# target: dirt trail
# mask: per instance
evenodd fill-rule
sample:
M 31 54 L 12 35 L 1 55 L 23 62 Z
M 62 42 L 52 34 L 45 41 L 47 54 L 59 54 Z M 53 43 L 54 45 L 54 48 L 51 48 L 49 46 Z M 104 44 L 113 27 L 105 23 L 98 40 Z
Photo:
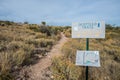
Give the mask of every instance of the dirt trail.
M 57 56 L 60 54 L 61 54 L 61 48 L 63 45 L 63 44 L 69 39 L 65 37 L 63 33 L 61 33 L 62 37 L 60 40 L 61 41 L 57 41 L 59 42 L 55 45 L 54 45 L 52 49 L 45 58 L 39 60 L 37 64 L 30 66 L 30 70 L 31 70 L 30 74 L 30 78 L 27 80 L 43 80 L 41 78 L 44 76 L 42 75 L 46 72 L 44 70 L 48 68 L 48 66 L 49 68 L 52 62 L 51 61 L 52 57 Z

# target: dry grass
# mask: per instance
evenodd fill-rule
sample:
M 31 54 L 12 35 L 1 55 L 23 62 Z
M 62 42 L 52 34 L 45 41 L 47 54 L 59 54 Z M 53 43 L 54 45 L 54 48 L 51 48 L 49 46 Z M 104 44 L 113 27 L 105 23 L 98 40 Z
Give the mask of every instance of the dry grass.
M 66 37 L 71 37 L 71 28 L 69 27 L 64 29 L 64 33 Z
M 81 70 L 82 72 L 81 68 L 76 66 L 66 58 L 66 59 L 62 57 L 57 58 L 59 57 L 57 57 L 53 59 L 52 62 L 53 62 L 52 65 L 51 69 L 54 80 L 78 80 L 81 75 L 82 77 L 82 73 Z
M 89 46 L 90 50 L 98 50 L 100 53 L 100 57 L 101 67 L 97 68 L 93 67 L 89 67 L 89 80 L 120 80 L 120 41 L 119 43 L 120 39 L 120 28 L 110 28 L 112 29 L 107 28 L 106 33 L 106 38 L 104 39 L 90 39 L 90 43 Z M 86 48 L 86 40 L 84 39 L 71 39 L 63 46 L 62 51 L 64 55 L 62 58 L 58 58 L 54 60 L 56 61 L 53 60 L 53 67 L 52 65 L 53 69 L 53 74 L 55 71 L 58 75 L 62 77 L 64 75 L 68 73 L 69 72 L 66 72 L 58 71 L 65 67 L 69 67 L 69 70 L 73 70 L 74 71 L 79 70 L 80 72 L 80 74 L 74 74 L 75 73 L 71 71 L 71 73 L 75 76 L 80 76 L 75 78 L 77 79 L 73 79 L 69 76 L 71 75 L 64 76 L 64 80 L 68 80 L 68 77 L 71 80 L 81 80 L 85 79 L 84 73 L 85 69 L 84 67 L 78 67 L 75 66 L 75 62 L 76 50 L 85 50 Z M 75 68 L 69 66 L 69 65 L 73 64 Z M 60 80 L 61 78 L 58 79 L 58 77 L 56 78 L 55 76 L 55 80 Z M 58 65 L 60 66 L 62 67 L 58 67 Z M 67 70 L 62 70 L 65 71 Z M 66 62 L 67 60 L 67 64 Z M 78 69 L 80 68 L 80 70 Z M 65 64 L 67 65 L 64 65 Z
M 0 26 L 0 80 L 7 80 L 14 79 L 14 75 L 12 74 L 16 69 L 17 68 L 18 68 L 25 65 L 31 64 L 32 58 L 35 53 L 36 55 L 35 49 L 36 51 L 36 47 L 37 48 L 44 50 L 45 51 L 39 52 L 38 53 L 42 55 L 44 54 L 41 52 L 49 51 L 54 44 L 60 39 L 60 32 L 58 31 L 57 30 L 55 34 L 51 33 L 49 33 L 53 35 L 49 36 L 45 33 L 41 33 L 40 31 L 40 27 L 37 25 L 32 25 L 26 24 L 24 25 L 14 25 Z M 57 28 L 52 27 L 48 30 L 55 29 Z M 45 27 L 48 28 L 50 27 Z

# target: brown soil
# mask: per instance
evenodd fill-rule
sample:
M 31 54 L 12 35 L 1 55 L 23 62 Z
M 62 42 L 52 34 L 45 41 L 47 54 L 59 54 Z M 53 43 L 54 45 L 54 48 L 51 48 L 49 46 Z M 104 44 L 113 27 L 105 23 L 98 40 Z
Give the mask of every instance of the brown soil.
M 52 73 L 47 69 L 51 66 L 52 61 L 51 60 L 54 56 L 58 56 L 61 55 L 61 48 L 66 41 L 69 40 L 63 35 L 65 34 L 61 33 L 62 37 L 58 42 L 57 44 L 53 46 L 53 47 L 46 57 L 43 58 L 38 61 L 39 62 L 29 67 L 30 71 L 29 73 L 29 77 L 28 80 L 49 80 L 47 79 L 46 79 L 44 75 L 48 73 Z M 50 77 L 49 74 L 48 76 Z

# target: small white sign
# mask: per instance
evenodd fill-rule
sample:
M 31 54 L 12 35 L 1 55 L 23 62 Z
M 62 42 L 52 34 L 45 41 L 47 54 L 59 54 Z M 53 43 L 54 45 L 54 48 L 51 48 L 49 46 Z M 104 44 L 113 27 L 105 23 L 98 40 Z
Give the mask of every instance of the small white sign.
M 99 51 L 78 51 L 77 49 L 76 61 L 76 65 L 87 66 L 91 66 L 100 67 L 100 60 L 99 55 Z
M 72 23 L 72 38 L 105 38 L 105 23 L 103 22 L 83 22 L 79 23 Z

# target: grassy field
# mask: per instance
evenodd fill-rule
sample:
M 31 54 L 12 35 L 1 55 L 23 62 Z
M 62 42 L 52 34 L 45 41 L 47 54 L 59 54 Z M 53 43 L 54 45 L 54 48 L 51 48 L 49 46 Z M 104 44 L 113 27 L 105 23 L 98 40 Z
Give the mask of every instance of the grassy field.
M 90 39 L 89 46 L 90 46 L 90 50 L 98 50 L 100 53 L 100 59 L 101 67 L 98 68 L 94 67 L 89 67 L 89 80 L 120 80 L 120 27 L 116 27 L 116 28 L 109 26 L 111 25 L 106 25 L 106 38 L 104 39 Z M 53 73 L 54 79 L 57 80 L 85 80 L 85 67 L 79 66 L 75 66 L 76 49 L 77 50 L 85 50 L 86 48 L 86 39 L 71 39 L 70 36 L 71 29 L 69 28 L 64 32 L 66 36 L 70 38 L 68 42 L 63 46 L 62 51 L 64 55 L 58 58 L 54 58 L 53 60 L 53 64 L 51 68 L 51 70 Z

